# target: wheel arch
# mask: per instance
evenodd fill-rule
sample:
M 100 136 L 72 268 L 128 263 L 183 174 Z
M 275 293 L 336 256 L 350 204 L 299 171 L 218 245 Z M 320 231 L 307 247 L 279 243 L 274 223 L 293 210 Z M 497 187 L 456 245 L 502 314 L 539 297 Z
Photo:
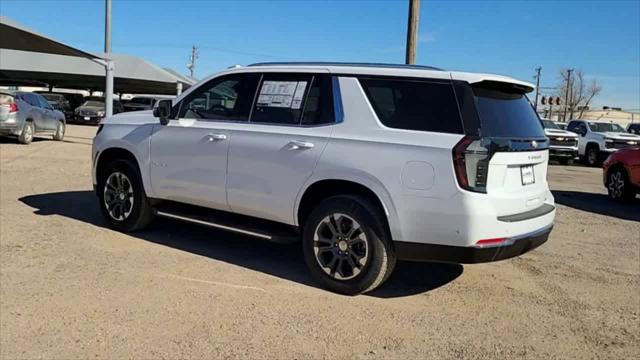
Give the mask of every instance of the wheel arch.
M 302 226 L 305 219 L 317 204 L 321 201 L 331 196 L 340 195 L 357 195 L 362 196 L 368 199 L 381 210 L 387 221 L 387 225 L 393 238 L 400 237 L 396 211 L 390 196 L 381 184 L 377 184 L 373 181 L 362 178 L 358 179 L 350 177 L 335 176 L 315 179 L 311 181 L 299 192 L 294 210 L 295 225 Z
M 145 187 L 145 192 L 148 193 L 146 187 L 139 160 L 137 158 L 132 151 L 122 147 L 110 147 L 103 150 L 97 154 L 94 167 L 95 171 L 95 178 L 97 182 L 102 172 L 110 162 L 119 159 L 123 159 L 131 161 L 136 166 L 139 173 L 142 179 L 143 187 Z

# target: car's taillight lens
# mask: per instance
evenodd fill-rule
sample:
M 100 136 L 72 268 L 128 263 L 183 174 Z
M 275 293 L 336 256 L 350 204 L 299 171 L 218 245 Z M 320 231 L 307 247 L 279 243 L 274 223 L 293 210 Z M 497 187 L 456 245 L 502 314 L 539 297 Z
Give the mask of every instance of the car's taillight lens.
M 482 139 L 466 136 L 457 143 L 453 150 L 453 158 L 454 168 L 457 180 L 460 187 L 466 190 L 477 192 L 486 193 L 486 188 L 488 172 L 488 165 L 490 158 L 489 150 L 482 144 Z
M 9 105 L 9 112 L 11 113 L 18 112 L 19 109 L 18 108 L 17 103 L 14 102 Z

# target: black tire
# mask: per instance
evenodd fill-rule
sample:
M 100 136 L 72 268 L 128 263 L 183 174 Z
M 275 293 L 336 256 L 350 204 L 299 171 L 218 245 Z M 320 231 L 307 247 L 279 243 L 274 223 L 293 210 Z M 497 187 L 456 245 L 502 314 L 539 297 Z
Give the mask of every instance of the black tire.
M 34 125 L 32 121 L 26 121 L 24 125 L 21 133 L 19 137 L 18 138 L 19 143 L 24 144 L 30 144 L 32 141 L 34 136 L 35 130 Z
M 53 139 L 57 141 L 62 141 L 64 138 L 66 127 L 65 123 L 63 121 L 59 121 L 57 125 L 56 130 L 53 136 Z
M 107 164 L 98 176 L 97 190 L 99 201 L 99 205 L 103 215 L 111 227 L 119 231 L 127 232 L 131 232 L 143 229 L 151 223 L 155 215 L 155 211 L 151 205 L 144 191 L 140 174 L 136 165 L 129 160 L 116 160 Z M 110 198 L 106 200 L 111 200 L 115 198 L 108 194 L 107 180 L 113 183 L 109 178 L 113 175 L 116 179 L 118 173 L 123 174 L 130 185 L 132 201 L 120 200 L 114 201 L 125 201 L 124 205 L 120 205 L 120 216 L 116 216 L 112 215 L 105 201 L 105 196 Z M 123 213 L 122 207 L 127 207 L 125 203 L 131 203 L 132 205 L 128 214 Z M 128 191 L 129 186 L 122 186 Z M 116 215 L 119 211 L 114 211 Z M 115 210 L 112 206 L 111 210 Z
M 635 190 L 629 181 L 628 176 L 624 168 L 618 166 L 610 169 L 607 175 L 607 186 L 608 196 L 612 199 L 618 201 L 630 201 L 634 199 L 636 195 Z
M 563 158 L 559 160 L 562 165 L 566 165 L 568 166 L 573 165 L 574 161 L 574 159 L 572 158 Z
M 587 148 L 585 159 L 588 165 L 594 167 L 599 166 L 600 162 L 599 155 L 599 150 L 596 146 L 592 146 L 592 147 Z
M 304 258 L 313 278 L 323 287 L 335 292 L 350 295 L 356 295 L 370 291 L 381 285 L 391 275 L 396 263 L 396 257 L 392 246 L 390 233 L 384 215 L 372 202 L 360 196 L 340 195 L 328 198 L 319 203 L 304 221 L 302 238 Z M 353 220 L 357 223 L 362 234 L 355 236 L 356 231 L 348 238 L 357 240 L 357 244 L 349 242 L 347 250 L 347 240 L 343 236 L 342 241 L 330 240 L 335 242 L 327 245 L 326 239 L 321 242 L 315 242 L 316 230 L 331 230 L 328 219 L 333 214 L 339 214 L 337 219 L 339 224 L 333 228 L 344 228 L 344 223 L 354 225 Z M 323 254 L 332 258 L 336 256 L 338 265 L 331 267 L 323 267 L 320 263 L 324 259 L 322 255 L 316 255 L 316 247 L 322 243 L 322 250 L 318 249 L 318 254 Z M 357 256 L 363 253 L 363 243 L 366 244 L 365 255 L 358 260 Z M 358 274 L 355 269 L 349 273 L 348 269 L 357 267 Z M 334 276 L 340 276 L 344 279 L 338 279 Z M 359 250 L 359 254 L 354 253 Z M 353 267 L 357 261 L 357 266 Z

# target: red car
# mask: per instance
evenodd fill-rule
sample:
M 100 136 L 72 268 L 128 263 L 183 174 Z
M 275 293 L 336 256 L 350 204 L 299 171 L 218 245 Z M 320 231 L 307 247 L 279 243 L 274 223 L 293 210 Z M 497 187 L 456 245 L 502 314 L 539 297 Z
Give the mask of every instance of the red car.
M 615 200 L 631 200 L 635 198 L 636 194 L 640 192 L 640 147 L 621 149 L 610 155 L 603 164 L 603 178 L 605 187 L 607 188 L 609 197 Z

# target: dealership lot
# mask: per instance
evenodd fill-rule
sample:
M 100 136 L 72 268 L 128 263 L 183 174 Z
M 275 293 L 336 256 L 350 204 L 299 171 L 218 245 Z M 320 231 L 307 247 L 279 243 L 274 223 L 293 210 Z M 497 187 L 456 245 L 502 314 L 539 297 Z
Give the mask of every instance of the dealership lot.
M 63 143 L 40 138 L 27 147 L 2 138 L 0 147 L 0 358 L 117 358 L 182 357 L 307 358 L 397 358 L 456 357 L 475 358 L 516 356 L 527 358 L 634 358 L 640 355 L 640 198 L 631 204 L 612 203 L 606 198 L 599 168 L 549 166 L 549 181 L 558 205 L 556 225 L 548 243 L 523 257 L 497 263 L 467 266 L 438 264 L 401 263 L 387 284 L 370 294 L 356 297 L 341 296 L 314 287 L 304 265 L 299 247 L 272 244 L 228 233 L 162 219 L 149 230 L 128 235 L 106 229 L 90 186 L 90 144 L 96 128 L 70 125 Z

